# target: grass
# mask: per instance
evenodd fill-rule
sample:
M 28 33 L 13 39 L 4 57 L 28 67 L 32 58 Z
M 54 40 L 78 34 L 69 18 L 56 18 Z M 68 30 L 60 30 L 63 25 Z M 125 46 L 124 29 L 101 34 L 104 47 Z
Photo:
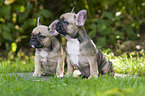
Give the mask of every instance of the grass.
M 143 57 L 139 57 L 139 55 L 138 55 L 134 57 L 134 54 L 139 54 L 137 53 L 131 52 L 133 53 L 126 54 L 126 53 L 121 56 L 114 56 L 111 52 L 110 54 L 106 54 L 106 55 L 109 59 L 110 60 L 113 62 L 113 66 L 116 73 L 125 74 L 136 75 L 145 76 L 145 55 L 141 56 Z M 34 57 L 31 57 L 27 58 L 23 60 L 18 58 L 13 58 L 15 59 L 11 60 L 0 59 L 0 73 L 10 73 L 15 72 L 13 73 L 18 72 L 33 72 L 34 70 Z
M 34 78 L 30 79 L 18 76 L 19 75 L 2 75 L 0 79 L 0 95 L 3 96 L 65 96 L 63 95 L 72 96 L 145 96 L 145 90 L 144 92 L 145 84 L 145 78 L 135 78 L 127 77 L 123 78 L 119 77 L 114 78 L 106 77 L 100 77 L 97 79 L 94 78 L 90 79 L 84 79 L 77 77 L 78 78 L 70 77 L 66 78 L 66 77 L 61 78 L 57 78 L 51 77 L 45 80 L 46 81 L 41 81 L 41 78 Z
M 97 79 L 93 78 L 89 79 L 83 79 L 79 77 L 75 78 L 74 77 L 70 77 L 66 78 L 67 77 L 59 78 L 54 77 L 46 78 L 43 82 L 43 78 L 31 78 L 23 76 L 20 76 L 16 74 L 5 74 L 7 73 L 28 72 L 33 72 L 34 70 L 34 58 L 32 57 L 22 60 L 18 58 L 11 60 L 0 59 L 0 73 L 4 74 L 0 76 L 0 96 L 62 96 L 66 95 L 71 96 L 145 96 L 145 91 L 144 93 L 145 85 L 145 76 L 144 78 L 145 72 L 145 56 L 140 57 L 138 56 L 134 57 L 134 56 L 133 52 L 129 54 L 124 54 L 121 56 L 115 56 L 112 54 L 106 54 L 111 61 L 113 62 L 113 67 L 114 65 L 115 72 L 122 74 L 130 74 L 131 76 L 129 77 L 118 77 L 114 78 L 108 77 L 100 77 Z M 133 75 L 136 75 L 136 78 L 130 77 Z
M 108 58 L 113 62 L 114 69 L 116 73 L 124 74 L 137 75 L 141 76 L 145 76 L 145 57 L 143 53 L 143 56 L 139 56 L 139 53 L 136 53 L 132 52 L 128 54 L 126 53 L 125 53 L 121 56 L 113 56 L 110 54 L 108 54 Z
M 31 57 L 23 60 L 19 58 L 14 58 L 13 60 L 9 59 L 0 59 L 0 73 L 9 73 L 24 72 L 33 72 L 34 70 L 34 57 Z

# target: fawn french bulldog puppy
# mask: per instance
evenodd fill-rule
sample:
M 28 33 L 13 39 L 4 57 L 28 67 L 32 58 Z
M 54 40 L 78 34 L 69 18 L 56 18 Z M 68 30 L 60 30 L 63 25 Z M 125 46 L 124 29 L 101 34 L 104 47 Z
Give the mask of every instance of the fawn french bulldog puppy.
M 33 76 L 51 75 L 55 75 L 56 73 L 57 77 L 61 77 L 63 76 L 64 68 L 64 64 L 65 54 L 58 40 L 54 37 L 50 35 L 50 31 L 49 31 L 47 26 L 41 25 L 39 23 L 39 19 L 38 17 L 37 23 L 37 27 L 33 29 L 31 36 L 31 38 L 29 44 L 31 46 L 34 48 L 35 48 L 35 70 Z
M 75 66 L 81 73 L 84 77 L 94 77 L 98 78 L 98 75 L 106 75 L 106 74 L 114 76 L 114 71 L 112 65 L 112 64 L 108 59 L 102 52 L 99 48 L 96 47 L 96 46 L 87 34 L 87 33 L 83 25 L 85 24 L 87 11 L 86 10 L 82 10 L 77 13 L 78 14 L 72 13 L 66 13 L 61 15 L 59 20 L 56 20 L 49 26 L 51 35 L 55 35 L 60 34 L 66 38 L 67 40 L 67 46 L 66 46 L 68 57 L 67 55 L 68 66 L 68 70 L 66 75 L 68 75 L 72 74 L 73 70 L 73 66 Z

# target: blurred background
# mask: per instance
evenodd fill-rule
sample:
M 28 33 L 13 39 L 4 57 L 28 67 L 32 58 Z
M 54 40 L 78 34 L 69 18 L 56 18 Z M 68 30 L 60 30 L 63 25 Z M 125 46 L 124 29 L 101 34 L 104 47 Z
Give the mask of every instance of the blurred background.
M 38 17 L 40 17 L 40 24 L 45 25 L 49 26 L 49 25 L 53 20 L 58 19 L 61 14 L 71 11 L 74 6 L 75 8 L 75 13 L 83 9 L 86 9 L 88 13 L 87 14 L 87 20 L 85 26 L 86 29 L 88 34 L 99 48 L 107 50 L 109 50 L 105 52 L 109 52 L 111 51 L 115 53 L 116 55 L 120 55 L 122 52 L 139 51 L 144 52 L 145 42 L 145 0 L 0 0 L 0 57 L 5 58 L 10 58 L 12 59 L 16 56 L 20 57 L 25 56 L 25 55 L 30 56 L 34 55 L 34 49 L 29 46 L 29 42 L 31 33 L 34 27 L 36 27 L 36 22 Z M 56 37 L 60 40 L 64 48 L 66 40 L 61 36 Z

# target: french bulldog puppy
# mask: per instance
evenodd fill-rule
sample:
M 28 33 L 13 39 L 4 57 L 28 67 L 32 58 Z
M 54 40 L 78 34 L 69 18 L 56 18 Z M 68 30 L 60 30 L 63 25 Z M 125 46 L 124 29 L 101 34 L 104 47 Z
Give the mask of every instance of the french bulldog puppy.
M 63 36 L 67 39 L 67 43 L 66 48 L 68 56 L 67 57 L 68 66 L 68 70 L 66 74 L 68 77 L 73 71 L 73 66 L 80 70 L 81 74 L 85 77 L 89 77 L 88 78 L 94 77 L 98 78 L 98 75 L 106 75 L 106 74 L 115 76 L 114 75 L 114 71 L 112 65 L 112 64 L 108 59 L 102 52 L 99 48 L 96 47 L 96 46 L 87 34 L 85 29 L 83 25 L 85 24 L 87 11 L 86 10 L 82 10 L 77 13 L 78 14 L 72 13 L 66 13 L 61 15 L 59 20 L 55 20 L 49 27 L 50 29 L 50 33 L 53 35 L 61 34 Z
M 31 36 L 31 38 L 29 44 L 31 46 L 34 48 L 35 48 L 35 70 L 33 76 L 51 75 L 55 75 L 56 73 L 57 77 L 63 77 L 64 68 L 64 64 L 65 54 L 61 46 L 60 45 L 59 41 L 54 37 L 51 36 L 47 26 L 41 25 L 39 23 L 39 19 L 38 17 L 37 23 L 37 27 L 33 29 Z

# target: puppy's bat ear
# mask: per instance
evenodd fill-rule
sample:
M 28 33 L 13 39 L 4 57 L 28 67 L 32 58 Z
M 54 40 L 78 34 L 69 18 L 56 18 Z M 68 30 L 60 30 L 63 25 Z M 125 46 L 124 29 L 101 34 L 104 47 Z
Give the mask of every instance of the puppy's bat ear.
M 51 36 L 55 36 L 59 34 L 56 30 L 55 27 L 56 29 L 56 25 L 59 21 L 60 20 L 56 20 L 52 22 L 49 27 Z
M 40 18 L 40 17 L 38 17 L 37 22 L 37 28 L 40 24 L 39 22 Z
M 83 10 L 79 11 L 76 15 L 76 25 L 79 26 L 83 26 L 85 23 L 87 16 L 87 11 L 86 10 Z
M 71 11 L 71 13 L 75 13 L 74 10 L 75 7 L 73 7 Z

